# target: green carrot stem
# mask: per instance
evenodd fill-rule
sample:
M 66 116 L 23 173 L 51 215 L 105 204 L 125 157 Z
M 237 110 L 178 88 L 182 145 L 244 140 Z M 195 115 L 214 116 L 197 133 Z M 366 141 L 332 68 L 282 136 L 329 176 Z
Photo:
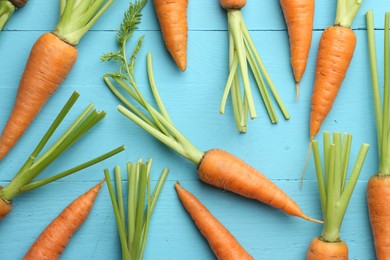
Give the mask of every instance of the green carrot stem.
M 74 91 L 72 95 L 67 102 L 49 128 L 45 134 L 42 138 L 37 146 L 25 163 L 16 175 L 18 175 L 22 173 L 30 167 L 36 158 L 42 150 L 50 138 L 63 120 L 77 100 L 79 98 L 80 94 L 76 91 Z
M 319 190 L 322 213 L 323 216 L 327 216 L 326 215 L 327 195 L 326 192 L 324 177 L 325 177 L 322 170 L 321 160 L 320 155 L 318 142 L 317 140 L 313 140 L 312 145 L 313 153 L 315 164 L 316 173 L 317 177 L 317 181 Z
M 117 196 L 116 194 L 118 206 L 120 217 L 123 223 L 121 224 L 124 226 L 125 230 L 126 234 L 127 233 L 125 213 L 124 210 L 124 204 L 122 194 L 123 194 L 122 183 L 122 177 L 121 170 L 119 166 L 115 166 L 114 170 L 115 182 L 116 186 L 116 190 Z
M 245 98 L 247 99 L 251 118 L 257 117 L 252 93 L 250 86 L 247 66 L 246 53 L 243 41 L 244 40 L 243 36 L 241 32 L 240 25 L 242 19 L 241 10 L 229 10 L 227 13 L 228 18 L 228 22 L 229 32 L 233 37 L 236 54 L 238 58 L 239 67 L 241 72 L 242 80 L 244 89 L 246 93 Z
M 46 178 L 33 182 L 30 183 L 23 186 L 19 189 L 20 193 L 26 192 L 40 187 L 57 180 L 70 175 L 81 170 L 85 169 L 102 161 L 111 157 L 124 150 L 125 149 L 123 145 L 121 146 L 116 148 L 106 153 L 88 161 L 78 165 L 72 168 L 62 172 Z
M 290 115 L 281 98 L 268 72 L 255 46 L 247 28 L 245 24 L 242 19 L 241 25 L 241 29 L 244 35 L 244 37 L 248 45 L 249 52 L 254 55 L 255 59 L 255 60 L 259 66 L 259 70 L 263 75 L 275 99 L 285 119 L 290 119 Z
M 150 211 L 153 212 L 158 198 L 161 192 L 163 185 L 164 184 L 169 172 L 169 170 L 168 168 L 164 168 L 161 174 L 159 179 L 152 196 L 150 206 Z
M 226 105 L 227 98 L 231 89 L 237 72 L 238 66 L 238 62 L 237 55 L 231 55 L 233 56 L 232 60 L 232 64 L 230 66 L 230 71 L 225 87 L 220 107 L 220 113 L 223 114 L 224 114 Z
M 7 1 L 0 1 L 0 32 L 4 27 L 5 25 L 13 14 L 16 9 L 16 8 L 11 2 Z
M 152 56 L 150 52 L 148 52 L 146 58 L 147 56 L 147 73 L 151 90 L 155 99 L 157 105 L 160 111 L 163 116 L 168 122 L 172 123 L 172 121 L 162 101 L 158 90 L 156 85 L 153 71 L 153 67 Z
M 363 165 L 369 146 L 366 144 L 362 144 L 348 182 L 346 183 L 347 176 L 345 172 L 348 164 L 350 149 L 352 138 L 351 134 L 344 134 L 344 139 L 341 138 L 341 133 L 337 132 L 333 133 L 333 140 L 331 143 L 329 132 L 324 131 L 324 154 L 325 176 L 322 170 L 321 160 L 317 141 L 313 139 L 312 147 L 316 170 L 322 210 L 325 224 L 321 236 L 326 242 L 336 242 L 340 241 L 340 228 L 350 199 Z
M 57 36 L 66 42 L 72 45 L 77 45 L 81 39 L 96 22 L 100 17 L 106 10 L 115 0 L 85 0 L 81 1 L 71 0 L 66 1 L 62 0 L 60 2 L 60 18 L 54 31 Z
M 266 88 L 265 83 L 262 77 L 259 69 L 256 65 L 255 61 L 250 49 L 247 41 L 245 41 L 245 45 L 247 54 L 248 62 L 252 71 L 258 87 L 259 91 L 267 111 L 272 123 L 277 123 L 278 119 L 276 113 L 272 104 L 270 98 L 268 91 Z
M 235 118 L 236 126 L 239 132 L 244 133 L 247 131 L 247 127 L 246 121 L 247 115 L 244 110 L 243 99 L 245 99 L 245 95 L 246 94 L 242 95 L 240 87 L 239 74 L 238 70 L 234 77 L 234 82 L 232 86 L 231 98 L 232 102 L 234 116 Z
M 335 25 L 346 27 L 348 28 L 351 27 L 353 21 L 362 3 L 362 0 L 338 0 L 337 5 L 336 14 Z
M 128 247 L 131 248 L 131 246 L 134 240 L 135 222 L 136 218 L 136 208 L 137 198 L 136 194 L 137 188 L 137 184 L 136 180 L 137 174 L 137 170 L 138 168 L 136 164 L 128 163 L 127 162 L 128 185 Z
M 384 40 L 384 81 L 383 102 L 382 137 L 381 139 L 382 143 L 382 150 L 380 160 L 380 165 L 379 170 L 380 174 L 390 174 L 390 167 L 388 157 L 390 153 L 388 148 L 389 136 L 389 111 L 390 107 L 389 102 L 389 93 L 390 95 L 389 86 L 389 64 L 390 60 L 389 55 L 390 54 L 389 49 L 390 45 L 389 44 L 389 29 L 390 13 L 386 13 L 385 17 Z
M 130 256 L 130 252 L 128 247 L 127 246 L 126 235 L 126 231 L 124 226 L 123 225 L 123 221 L 121 218 L 121 214 L 120 214 L 115 192 L 113 187 L 108 169 L 105 169 L 104 172 L 105 177 L 110 196 L 110 197 L 114 212 L 118 229 L 122 251 L 122 259 L 131 259 Z
M 378 68 L 377 64 L 376 47 L 374 26 L 373 11 L 369 10 L 366 14 L 366 18 L 368 39 L 369 52 L 371 73 L 372 82 L 372 86 L 374 101 L 376 120 L 377 136 L 377 140 L 378 152 L 379 158 L 381 158 L 382 150 L 381 145 L 382 147 L 382 119 L 383 121 L 381 98 L 380 99 L 379 79 Z M 385 74 L 387 73 L 385 70 Z

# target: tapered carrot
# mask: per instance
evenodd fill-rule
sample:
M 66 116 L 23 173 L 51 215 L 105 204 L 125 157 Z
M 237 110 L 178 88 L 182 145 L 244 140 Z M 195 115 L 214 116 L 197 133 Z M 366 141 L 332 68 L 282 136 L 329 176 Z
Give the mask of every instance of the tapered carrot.
M 62 211 L 45 229 L 36 240 L 23 258 L 25 260 L 49 260 L 58 259 L 74 234 L 84 222 L 88 216 L 91 210 L 98 193 L 102 186 L 104 180 L 103 180 L 75 200 Z
M 209 211 L 195 196 L 180 186 L 178 182 L 174 186 L 175 186 L 178 196 L 187 212 L 191 217 L 201 233 L 208 242 L 212 250 L 218 259 L 230 260 L 241 259 L 239 260 L 254 259 L 240 244 L 236 239 Z
M 133 72 L 125 76 L 130 78 L 131 85 L 121 78 L 112 76 L 116 74 L 108 74 L 103 77 L 105 82 L 110 89 L 127 107 L 119 105 L 117 110 L 169 147 L 192 162 L 197 166 L 199 178 L 204 182 L 220 188 L 234 192 L 248 198 L 255 199 L 282 210 L 286 213 L 291 215 L 300 217 L 307 220 L 318 222 L 304 214 L 297 204 L 265 176 L 236 157 L 228 153 L 218 149 L 213 149 L 206 152 L 202 152 L 197 148 L 177 130 L 169 117 L 159 96 L 154 80 L 151 54 L 147 54 L 147 63 L 149 80 L 155 100 L 161 112 L 152 107 L 145 99 L 137 86 L 133 77 Z M 146 113 L 137 108 L 134 104 L 121 93 L 117 88 L 120 88 L 128 93 L 135 103 L 139 104 L 145 108 Z
M 80 40 L 108 7 L 112 4 L 113 0 L 102 1 L 86 0 L 84 1 L 60 1 L 61 16 L 55 30 L 51 33 L 46 33 L 39 37 L 33 46 L 20 82 L 16 100 L 12 112 L 0 137 L 0 161 L 16 143 L 30 125 L 49 98 L 57 89 L 68 75 L 76 61 L 78 52 L 76 47 Z
M 310 119 L 310 140 L 312 140 L 318 132 L 322 123 L 330 111 L 345 77 L 355 49 L 356 43 L 356 37 L 354 32 L 350 28 L 353 20 L 357 13 L 363 0 L 338 0 L 336 19 L 334 25 L 326 28 L 321 37 L 319 45 L 316 66 L 314 89 L 312 95 Z
M 352 134 L 345 134 L 343 139 L 341 133 L 337 132 L 333 133 L 333 142 L 328 132 L 324 132 L 323 136 L 324 150 L 324 164 L 321 163 L 320 149 L 317 140 L 314 140 L 312 145 L 321 205 L 324 222 L 324 227 L 320 236 L 316 237 L 312 240 L 307 252 L 306 260 L 339 259 L 348 259 L 348 248 L 346 243 L 340 239 L 340 233 L 341 225 L 355 186 L 361 171 L 369 146 L 368 144 L 362 144 L 352 171 L 347 180 L 347 173 L 352 140 Z
M 185 71 L 187 64 L 187 47 L 188 33 L 187 14 L 188 0 L 153 0 L 154 6 L 160 25 L 163 38 L 167 49 L 176 63 L 180 70 Z
M 311 43 L 314 17 L 314 0 L 297 0 L 293 1 L 289 0 L 279 0 L 281 5 L 286 23 L 288 31 L 290 43 L 290 48 L 291 64 L 296 85 L 296 95 L 298 100 L 299 92 L 299 84 L 305 71 Z
M 379 167 L 378 172 L 369 179 L 366 191 L 370 222 L 374 240 L 376 254 L 377 260 L 390 259 L 390 167 L 390 147 L 389 145 L 390 135 L 389 127 L 390 117 L 389 109 L 390 105 L 389 99 L 390 79 L 389 67 L 390 61 L 390 36 L 389 32 L 390 28 L 390 12 L 386 13 L 385 17 L 384 34 L 384 77 L 383 100 L 381 103 L 381 93 L 379 85 L 379 77 L 376 56 L 376 48 L 373 13 L 372 10 L 366 13 L 367 23 L 368 43 L 369 49 L 372 80 L 372 85 L 375 107 L 379 163 Z

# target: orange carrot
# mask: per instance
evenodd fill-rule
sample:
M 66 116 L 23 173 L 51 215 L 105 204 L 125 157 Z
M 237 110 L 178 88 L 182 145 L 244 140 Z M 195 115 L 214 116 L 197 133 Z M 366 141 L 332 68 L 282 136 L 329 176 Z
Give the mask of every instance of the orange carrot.
M 347 260 L 348 258 L 348 248 L 345 242 L 344 241 L 332 242 L 327 242 L 322 240 L 321 238 L 317 237 L 312 240 L 307 253 L 306 259 L 309 260 L 321 260 L 328 259 Z
M 300 217 L 307 220 L 318 222 L 318 221 L 306 216 L 294 201 L 262 174 L 236 157 L 228 153 L 218 149 L 214 149 L 206 152 L 202 152 L 197 148 L 177 130 L 168 115 L 159 96 L 158 91 L 155 85 L 151 60 L 151 55 L 149 52 L 147 59 L 148 74 L 153 94 L 156 101 L 161 112 L 155 109 L 145 100 L 136 84 L 129 84 L 116 77 L 111 78 L 110 74 L 103 77 L 107 85 L 110 89 L 127 107 L 119 106 L 117 110 L 169 147 L 195 164 L 198 168 L 198 174 L 200 179 L 204 182 L 233 192 L 249 198 L 258 200 L 271 205 L 282 210 L 288 214 Z M 117 88 L 124 88 L 134 100 L 128 99 Z M 132 102 L 138 103 L 146 109 L 146 113 L 137 108 Z M 132 78 L 132 74 L 127 76 Z M 133 78 L 131 82 L 136 82 Z
M 0 137 L 0 161 L 16 143 L 30 125 L 49 98 L 57 89 L 69 73 L 77 59 L 77 51 L 76 46 L 88 30 L 96 21 L 105 10 L 114 0 L 109 0 L 101 7 L 105 1 L 96 1 L 92 4 L 93 0 L 88 0 L 84 1 L 61 1 L 61 17 L 53 33 L 46 33 L 39 37 L 33 46 L 20 82 L 16 100 L 13 109 L 6 125 Z M 78 19 L 82 16 L 83 19 Z
M 384 81 L 382 100 L 381 97 L 381 90 L 379 84 L 379 77 L 376 53 L 375 30 L 373 14 L 372 9 L 366 13 L 368 41 L 372 79 L 372 85 L 376 118 L 378 156 L 379 158 L 379 168 L 377 173 L 369 179 L 366 192 L 370 222 L 372 231 L 377 259 L 390 259 L 390 166 L 390 148 L 389 144 L 390 134 L 390 112 L 389 114 L 390 100 L 389 96 L 390 88 L 390 75 L 389 71 L 390 63 L 390 11 L 385 14 L 384 35 L 384 47 L 383 51 L 384 57 L 383 83 Z
M 257 200 L 279 209 L 290 215 L 300 217 L 307 220 L 313 220 L 304 214 L 297 204 L 284 192 L 279 188 L 264 175 L 238 158 L 220 149 L 213 149 L 206 152 L 198 167 L 198 177 L 204 182 L 223 189 L 231 191 L 245 197 Z
M 103 179 L 102 181 L 75 200 L 62 211 L 46 228 L 40 235 L 23 258 L 24 260 L 35 259 L 43 260 L 48 259 L 46 260 L 58 259 L 69 242 L 72 236 L 79 228 L 86 219 L 91 210 L 98 193 L 104 181 Z
M 12 208 L 13 208 L 12 203 L 13 202 L 3 199 L 5 198 L 0 198 L 0 220 L 2 219 L 11 212 Z M 0 185 L 0 190 L 4 187 Z
M 299 95 L 299 84 L 306 67 L 308 57 L 312 38 L 312 34 L 314 15 L 314 0 L 297 0 L 293 1 L 289 0 L 280 0 L 281 5 L 286 23 L 290 40 L 290 46 L 291 64 L 295 81 L 296 83 L 297 99 Z
M 353 20 L 361 4 L 361 0 L 350 0 L 355 3 L 349 4 L 349 8 L 343 8 L 345 4 L 343 0 L 338 0 L 339 2 L 336 18 L 335 25 L 326 28 L 321 37 L 318 50 L 318 54 L 316 63 L 315 82 L 312 97 L 310 119 L 310 140 L 312 140 L 318 132 L 323 121 L 330 111 L 344 79 L 355 49 L 356 43 L 356 38 L 355 34 L 350 28 Z
M 208 242 L 212 250 L 218 259 L 230 260 L 241 259 L 239 260 L 250 259 L 254 259 L 239 243 L 235 238 L 208 210 L 195 196 L 181 187 L 179 183 L 176 183 L 175 186 L 178 196 L 187 212 L 191 217 L 201 233 Z
M 188 33 L 187 14 L 188 0 L 155 0 L 153 1 L 157 17 L 159 21 L 163 38 L 167 49 L 170 53 L 180 70 L 184 71 L 186 69 L 187 61 L 187 47 Z
M 32 49 L 21 80 L 13 110 L 0 138 L 0 159 L 2 159 L 15 144 L 35 118 L 43 106 L 49 98 L 56 90 L 71 70 L 76 60 L 78 52 L 76 48 L 66 43 L 51 33 L 45 33 L 37 40 Z
M 220 0 L 220 4 L 223 8 L 228 10 L 241 9 L 246 5 L 246 0 Z

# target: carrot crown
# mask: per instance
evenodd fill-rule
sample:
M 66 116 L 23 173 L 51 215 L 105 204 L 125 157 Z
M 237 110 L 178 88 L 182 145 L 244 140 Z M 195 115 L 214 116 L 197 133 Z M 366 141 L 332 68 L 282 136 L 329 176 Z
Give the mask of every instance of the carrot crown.
M 0 32 L 4 27 L 5 25 L 13 14 L 16 8 L 10 1 L 0 1 Z
M 227 13 L 228 20 L 229 42 L 229 67 L 230 71 L 223 95 L 220 107 L 220 113 L 224 115 L 227 97 L 231 91 L 233 111 L 237 129 L 241 132 L 246 132 L 248 113 L 252 119 L 257 117 L 249 77 L 248 64 L 252 71 L 268 114 L 272 123 L 278 123 L 278 118 L 271 101 L 269 92 L 266 86 L 268 85 L 270 91 L 283 114 L 284 118 L 289 120 L 290 116 L 276 89 L 272 80 L 266 69 L 254 44 L 244 21 L 240 10 L 229 10 Z M 244 92 L 240 88 L 240 78 L 242 83 Z
M 390 54 L 389 50 L 390 46 L 389 40 L 390 18 L 390 14 L 388 11 L 385 15 L 384 34 L 384 82 L 383 99 L 381 104 L 381 98 L 379 84 L 379 78 L 376 54 L 376 48 L 373 13 L 371 9 L 366 15 L 368 40 L 369 51 L 372 81 L 372 85 L 375 109 L 376 119 L 377 137 L 379 161 L 379 171 L 378 175 L 382 176 L 386 176 L 390 175 L 390 148 L 389 144 L 390 138 L 390 128 L 389 124 L 390 120 L 389 106 L 389 72 Z
M 19 194 L 37 188 L 91 166 L 116 154 L 124 150 L 123 145 L 111 151 L 86 162 L 64 171 L 43 179 L 32 182 L 45 168 L 75 143 L 95 125 L 105 117 L 105 112 L 98 112 L 91 103 L 84 111 L 54 144 L 50 147 L 41 156 L 40 154 L 50 138 L 68 113 L 80 95 L 74 92 L 51 125 L 35 149 L 15 176 L 8 185 L 0 190 L 0 198 L 10 201 Z
M 344 134 L 343 139 L 340 132 L 333 133 L 333 143 L 331 140 L 329 132 L 325 131 L 323 135 L 324 167 L 322 166 L 318 141 L 313 139 L 312 147 L 320 196 L 321 207 L 325 225 L 322 232 L 321 238 L 328 242 L 336 242 L 340 241 L 340 229 L 348 204 L 362 168 L 369 146 L 368 144 L 362 144 L 354 166 L 347 182 L 347 174 L 352 138 L 352 134 Z
M 118 109 L 121 113 L 140 126 L 159 140 L 198 166 L 203 156 L 203 152 L 200 151 L 185 138 L 174 126 L 162 102 L 155 83 L 154 78 L 152 64 L 152 57 L 150 53 L 147 56 L 147 67 L 149 82 L 153 95 L 158 107 L 158 110 L 145 100 L 137 84 L 134 75 L 135 59 L 142 45 L 143 36 L 139 38 L 136 46 L 129 58 L 127 58 L 126 49 L 126 45 L 141 19 L 141 11 L 146 2 L 145 0 L 131 3 L 129 9 L 125 12 L 124 19 L 117 34 L 117 40 L 119 47 L 119 51 L 104 54 L 101 59 L 103 61 L 115 60 L 120 66 L 118 71 L 104 75 L 103 78 L 106 84 L 113 93 L 125 106 L 119 105 Z M 139 104 L 143 109 L 139 109 Z M 128 96 L 122 93 L 125 92 Z
M 150 158 L 146 163 L 140 159 L 136 164 L 130 163 L 126 163 L 127 179 L 128 183 L 127 188 L 128 199 L 127 204 L 127 219 L 123 199 L 122 175 L 120 167 L 116 166 L 114 170 L 116 187 L 116 194 L 111 180 L 109 172 L 106 168 L 104 172 L 117 224 L 122 251 L 122 259 L 142 259 L 146 243 L 150 220 L 158 198 L 169 171 L 167 168 L 163 169 L 152 195 L 151 193 L 150 172 L 152 161 Z
M 351 27 L 353 21 L 361 5 L 362 1 L 363 0 L 338 0 L 337 5 L 336 17 L 335 21 L 335 25 L 343 26 L 348 28 Z
M 81 39 L 96 22 L 100 17 L 106 10 L 115 0 L 60 0 L 60 16 L 59 21 L 54 31 L 57 36 L 64 41 L 72 45 L 77 45 Z

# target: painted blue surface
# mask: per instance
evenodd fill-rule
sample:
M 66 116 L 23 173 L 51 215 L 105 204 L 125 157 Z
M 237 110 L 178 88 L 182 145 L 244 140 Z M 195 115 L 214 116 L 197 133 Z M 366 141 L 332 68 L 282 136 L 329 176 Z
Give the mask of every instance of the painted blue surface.
M 144 259 L 213 259 L 213 254 L 178 201 L 173 185 L 178 180 L 201 200 L 256 259 L 303 259 L 310 240 L 321 233 L 321 226 L 288 216 L 270 207 L 203 184 L 197 178 L 194 166 L 159 143 L 116 111 L 117 102 L 102 82 L 101 75 L 114 69 L 116 65 L 99 63 L 99 57 L 105 52 L 115 50 L 115 32 L 129 1 L 116 1 L 108 11 L 79 44 L 79 59 L 66 81 L 46 105 L 38 117 L 6 158 L 0 162 L 0 184 L 4 185 L 13 177 L 71 93 L 77 89 L 82 95 L 72 113 L 60 130 L 65 128 L 82 108 L 91 102 L 107 113 L 107 117 L 80 141 L 46 170 L 44 176 L 81 162 L 122 144 L 126 144 L 126 151 L 100 164 L 35 191 L 20 196 L 15 199 L 13 212 L 0 223 L 0 259 L 20 259 L 45 226 L 70 202 L 102 178 L 104 169 L 141 158 L 154 158 L 152 178 L 155 182 L 161 169 L 167 165 L 171 170 L 153 216 Z M 175 124 L 201 150 L 220 147 L 240 157 L 264 173 L 294 199 L 308 215 L 319 218 L 321 214 L 313 163 L 310 159 L 303 188 L 299 189 L 299 179 L 307 151 L 309 115 L 316 51 L 321 33 L 334 19 L 336 1 L 319 0 L 316 4 L 315 30 L 307 69 L 301 84 L 300 103 L 295 103 L 295 91 L 289 61 L 288 39 L 278 0 L 249 1 L 243 12 L 248 27 L 262 57 L 292 117 L 286 122 L 278 112 L 280 123 L 271 125 L 256 93 L 255 98 L 259 118 L 249 122 L 247 134 L 236 132 L 229 101 L 225 115 L 219 115 L 219 105 L 228 71 L 226 16 L 217 1 L 196 0 L 189 3 L 188 17 L 189 28 L 188 67 L 185 73 L 179 71 L 164 48 L 151 2 L 145 7 L 142 23 L 135 36 L 146 35 L 144 45 L 137 59 L 136 78 L 142 87 L 146 86 L 145 54 L 150 50 L 153 54 L 156 80 L 163 100 Z M 342 88 L 332 110 L 321 128 L 331 131 L 351 132 L 354 136 L 352 157 L 354 161 L 361 142 L 369 143 L 371 147 L 363 170 L 347 211 L 341 231 L 342 239 L 348 243 L 351 259 L 375 259 L 366 206 L 365 189 L 368 178 L 376 172 L 377 164 L 374 113 L 369 72 L 364 13 L 369 9 L 374 8 L 378 46 L 382 46 L 383 11 L 390 10 L 390 5 L 385 1 L 365 0 L 353 25 L 358 39 L 355 55 Z M 17 12 L 0 35 L 0 129 L 4 126 L 11 110 L 20 77 L 33 42 L 44 32 L 52 30 L 58 17 L 58 1 L 34 0 Z M 120 251 L 115 222 L 106 186 L 104 186 L 89 217 L 65 250 L 62 259 L 120 259 Z

